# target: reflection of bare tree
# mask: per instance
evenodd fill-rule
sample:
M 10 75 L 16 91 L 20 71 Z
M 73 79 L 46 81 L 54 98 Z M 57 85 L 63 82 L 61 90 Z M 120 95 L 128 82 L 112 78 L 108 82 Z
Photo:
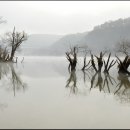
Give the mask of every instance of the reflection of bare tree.
M 126 101 L 126 103 L 130 102 L 130 85 L 129 76 L 124 74 L 119 74 L 118 78 L 119 82 L 119 84 L 117 86 L 118 88 L 114 93 L 117 99 L 121 101 L 119 102 L 125 103 Z
M 116 84 L 116 80 L 108 73 L 104 73 L 105 78 L 104 79 L 103 90 L 105 86 L 107 87 L 109 94 L 111 92 L 110 87 L 111 84 L 113 86 L 115 81 Z
M 5 63 L 4 65 L 4 63 L 0 63 L 0 79 L 1 81 L 3 77 L 8 75 L 10 69 L 9 65 Z
M 130 102 L 130 82 L 129 78 L 130 76 L 123 74 L 119 74 L 116 81 L 115 79 L 116 78 L 114 78 L 108 73 L 104 73 L 104 77 L 102 77 L 101 73 L 96 73 L 92 76 L 91 81 L 91 85 L 90 90 L 92 90 L 92 88 L 100 87 L 99 88 L 100 93 L 102 90 L 105 93 L 111 93 L 115 95 L 118 99 L 119 100 L 122 102 L 128 102 L 126 103 Z
M 99 88 L 100 92 L 101 91 L 103 86 L 103 80 L 102 76 L 100 72 L 98 72 L 94 74 L 91 80 L 91 86 L 90 91 L 93 87 L 100 87 Z M 95 86 L 94 85 L 96 78 L 97 74 L 98 75 L 97 79 L 96 84 Z
M 3 84 L 0 86 L 5 86 L 5 87 L 9 86 L 9 89 L 13 90 L 11 89 L 13 88 L 14 95 L 15 97 L 16 91 L 23 89 L 24 91 L 27 86 L 25 83 L 23 83 L 20 77 L 16 72 L 12 63 L 0 63 L 0 79 L 2 84 L 3 82 Z M 2 85 L 5 84 L 5 82 L 6 82 L 8 83 L 6 85 Z M 6 79 L 9 81 L 5 81 L 5 78 L 6 76 Z
M 117 85 L 118 89 L 115 92 L 114 94 L 118 93 L 121 90 L 122 87 L 124 87 L 124 90 L 122 91 L 122 94 L 124 94 L 126 90 L 130 88 L 130 82 L 128 78 L 130 77 L 128 75 L 122 74 L 121 73 L 119 74 L 118 79 L 119 80 L 119 84 Z M 119 86 L 119 87 L 118 87 Z
M 96 85 L 97 88 L 99 85 L 99 89 L 101 92 L 103 84 L 103 79 L 101 73 L 99 71 L 98 75 L 98 79 Z
M 71 71 L 73 72 L 70 72 L 70 76 L 68 80 L 67 81 L 66 87 L 69 87 L 72 93 L 76 94 L 78 90 L 77 85 L 76 87 L 77 81 L 76 75 L 75 71 Z
M 13 89 L 14 96 L 16 95 L 16 91 L 21 90 L 21 89 L 24 90 L 26 90 L 24 89 L 28 86 L 24 83 L 23 83 L 20 77 L 16 71 L 13 65 L 13 63 L 0 63 L 0 87 L 3 88 L 7 90 L 11 90 L 12 91 Z M 2 101 L 2 103 L 0 100 L 0 110 L 4 110 L 7 106 L 8 108 L 8 104 Z
M 111 93 L 109 92 L 111 92 L 110 88 L 110 84 L 111 86 L 116 84 L 113 84 L 117 82 L 115 80 L 112 76 L 111 77 L 109 73 L 104 73 L 104 79 L 101 74 L 102 73 L 96 73 L 92 76 L 91 80 L 91 84 L 90 91 L 92 88 L 99 87 L 99 91 L 101 92 L 102 91 Z
M 13 64 L 10 64 L 10 66 L 12 74 L 12 79 L 11 80 L 14 92 L 14 97 L 15 95 L 16 90 L 20 90 L 22 87 L 24 91 L 27 86 L 26 84 L 22 82 L 21 78 L 19 77 L 15 71 L 14 66 L 13 68 Z
M 95 73 L 91 72 L 91 70 L 87 70 L 89 71 L 82 71 L 83 73 L 83 77 L 81 81 L 79 79 L 77 82 L 77 79 L 76 72 L 74 71 L 71 72 L 69 76 L 69 79 L 67 80 L 66 87 L 70 89 L 70 92 L 77 95 L 77 94 L 81 94 L 81 90 L 83 90 L 82 93 L 82 94 L 87 93 L 91 91 L 96 88 L 98 88 L 99 93 L 100 92 L 112 94 L 116 99 L 117 100 L 124 103 L 125 102 L 130 103 L 130 82 L 129 78 L 130 76 L 122 74 L 119 74 L 118 77 L 113 77 L 108 73 L 103 73 L 103 74 L 99 72 Z M 80 89 L 85 85 L 86 87 L 86 82 L 88 87 L 89 88 L 83 89 Z M 90 82 L 90 90 L 88 85 Z M 84 81 L 84 84 L 82 84 L 82 81 Z
M 86 81 L 88 76 L 89 81 L 91 78 L 91 72 L 89 70 L 87 71 L 82 70 L 83 74 L 83 76 L 84 84 Z M 87 76 L 87 77 L 86 78 L 86 76 Z

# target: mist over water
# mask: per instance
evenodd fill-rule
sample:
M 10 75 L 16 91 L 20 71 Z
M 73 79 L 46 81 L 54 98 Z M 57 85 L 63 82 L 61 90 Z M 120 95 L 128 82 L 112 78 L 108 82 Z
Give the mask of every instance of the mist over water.
M 81 70 L 83 59 L 79 58 L 77 69 L 75 73 L 68 73 L 68 63 L 65 57 L 25 57 L 25 61 L 21 64 L 19 59 L 17 64 L 4 64 L 0 63 L 0 81 L 1 79 L 0 88 L 0 128 L 129 128 L 130 112 L 130 78 L 119 75 L 117 71 L 117 63 L 110 71 L 110 75 L 105 75 L 102 72 L 101 75 L 95 75 L 93 70 L 86 71 L 84 74 Z M 89 57 L 86 59 L 89 60 Z
M 0 57 L 0 129 L 17 129 L 66 129 L 84 129 L 95 128 L 99 129 L 130 128 L 130 52 L 130 1 L 56 1 L 10 1 L 12 2 L 2 1 L 0 3 Z

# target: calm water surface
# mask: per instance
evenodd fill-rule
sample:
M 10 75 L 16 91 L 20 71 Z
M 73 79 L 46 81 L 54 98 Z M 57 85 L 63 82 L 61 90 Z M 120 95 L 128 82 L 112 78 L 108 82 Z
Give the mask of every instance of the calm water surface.
M 95 75 L 93 70 L 86 71 L 84 74 L 81 70 L 82 59 L 79 59 L 77 72 L 73 73 L 69 73 L 67 69 L 68 64 L 65 57 L 25 57 L 24 63 L 20 63 L 12 65 L 10 64 L 0 64 L 0 124 L 0 128 L 130 128 L 130 78 L 122 76 L 117 73 L 116 64 L 110 71 L 110 75 L 105 75 L 102 72 L 101 75 Z

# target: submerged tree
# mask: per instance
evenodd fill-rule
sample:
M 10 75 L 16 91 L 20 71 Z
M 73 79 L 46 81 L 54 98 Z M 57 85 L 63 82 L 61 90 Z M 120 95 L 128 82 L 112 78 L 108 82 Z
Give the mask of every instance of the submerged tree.
M 93 54 L 91 54 L 91 62 L 92 66 L 96 72 L 97 74 L 98 71 L 96 67 L 96 65 L 94 59 Z
M 68 67 L 69 72 L 71 71 L 69 70 L 74 71 L 76 70 L 77 61 L 77 57 L 78 47 L 74 47 L 70 49 L 72 50 L 68 52 L 66 52 L 66 57 L 69 62 L 69 66 Z
M 101 71 L 103 64 L 103 56 L 106 54 L 101 52 L 100 51 L 100 56 L 98 57 L 99 56 L 94 56 L 97 58 L 98 66 L 98 72 L 102 72 Z
M 104 73 L 109 73 L 110 68 L 114 66 L 116 62 L 117 61 L 112 60 L 111 63 L 110 61 L 111 53 L 110 53 L 108 57 L 107 61 L 106 63 L 104 59 Z M 110 62 L 110 64 L 108 63 Z
M 129 74 L 130 76 L 130 71 L 129 73 L 128 68 L 130 64 L 130 56 L 129 58 L 128 54 L 122 62 L 118 56 L 116 56 L 118 60 L 117 62 L 118 64 L 118 70 L 119 68 L 118 73 L 120 73 Z
M 105 55 L 105 51 L 104 53 L 102 52 L 100 52 L 100 56 L 99 57 L 95 55 L 96 59 L 97 57 L 97 62 L 98 68 L 96 67 L 96 63 L 95 63 L 93 54 L 91 54 L 91 62 L 92 66 L 96 72 L 96 73 L 99 72 L 100 73 L 103 66 L 103 56 Z
M 123 61 L 117 56 L 115 57 L 119 60 L 117 60 L 118 66 L 118 70 L 119 68 L 118 72 L 120 73 L 129 74 L 130 76 L 130 71 L 129 73 L 128 68 L 130 64 L 130 59 L 129 55 L 130 47 L 130 42 L 127 40 L 123 40 L 118 44 L 117 49 L 118 47 L 118 52 L 121 52 L 126 55 Z
M 92 65 L 90 65 L 90 66 L 89 65 L 91 63 L 91 60 L 88 61 L 88 63 L 86 63 L 86 57 L 87 57 L 87 53 L 92 51 L 91 50 L 88 50 L 86 49 L 84 50 L 85 55 L 84 56 L 83 66 L 82 69 L 81 69 L 83 72 L 84 70 L 88 70 Z M 89 66 L 89 67 L 88 66 Z M 88 67 L 88 68 L 87 68 Z

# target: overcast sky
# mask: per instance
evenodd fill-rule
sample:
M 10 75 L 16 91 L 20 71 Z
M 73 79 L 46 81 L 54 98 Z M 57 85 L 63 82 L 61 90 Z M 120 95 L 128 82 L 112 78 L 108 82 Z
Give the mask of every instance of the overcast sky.
M 104 23 L 106 21 L 119 19 L 117 18 L 125 18 L 130 17 L 130 1 L 0 1 L 0 16 L 4 16 L 2 17 L 7 20 L 7 24 L 1 24 L 0 27 L 0 33 L 3 32 L 11 30 L 15 25 L 18 30 L 25 30 L 27 33 L 32 34 L 36 33 L 37 34 L 68 34 L 81 32 L 85 32 L 93 29 L 94 26 L 100 24 Z

